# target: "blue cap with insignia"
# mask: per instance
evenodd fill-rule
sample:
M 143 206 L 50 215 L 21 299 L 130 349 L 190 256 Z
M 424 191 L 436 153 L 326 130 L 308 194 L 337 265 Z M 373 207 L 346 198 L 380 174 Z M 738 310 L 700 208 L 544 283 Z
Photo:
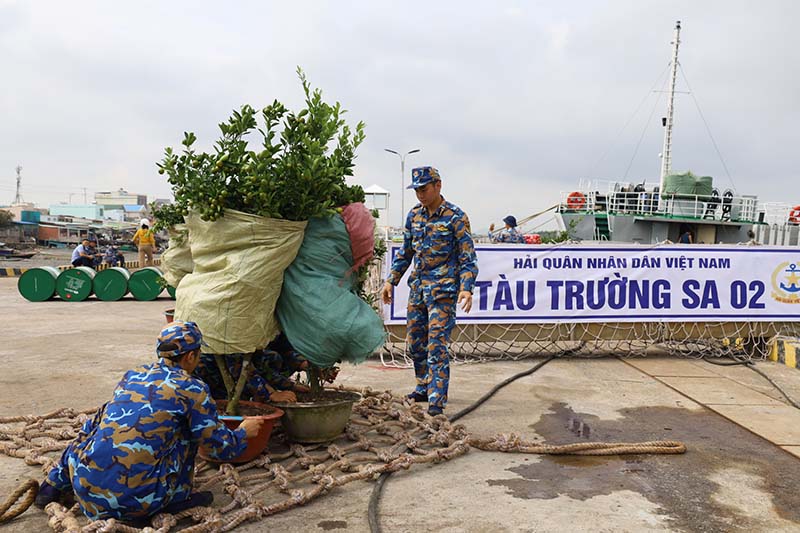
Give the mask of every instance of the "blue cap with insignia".
M 177 358 L 190 351 L 195 350 L 203 346 L 209 346 L 202 340 L 202 334 L 196 323 L 192 322 L 174 321 L 167 325 L 161 332 L 156 341 L 156 352 L 159 357 L 171 358 Z
M 412 169 L 412 182 L 406 189 L 416 189 L 432 182 L 441 180 L 440 174 L 436 168 L 428 166 L 420 167 Z

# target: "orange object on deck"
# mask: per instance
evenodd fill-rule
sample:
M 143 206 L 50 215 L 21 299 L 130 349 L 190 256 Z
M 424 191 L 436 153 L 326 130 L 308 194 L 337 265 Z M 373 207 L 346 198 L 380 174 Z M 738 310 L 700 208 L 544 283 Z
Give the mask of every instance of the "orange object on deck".
M 800 205 L 795 205 L 792 209 L 789 214 L 788 220 L 790 223 L 794 223 L 796 224 L 800 223 Z
M 568 196 L 566 201 L 567 205 L 570 209 L 581 209 L 585 207 L 586 203 L 586 198 L 584 194 L 578 191 L 572 191 Z

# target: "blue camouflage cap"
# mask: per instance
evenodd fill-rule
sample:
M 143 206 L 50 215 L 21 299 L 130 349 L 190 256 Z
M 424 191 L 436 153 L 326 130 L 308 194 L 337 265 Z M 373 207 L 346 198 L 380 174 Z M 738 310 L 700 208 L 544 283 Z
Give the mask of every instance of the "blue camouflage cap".
M 432 182 L 441 180 L 440 174 L 436 168 L 429 166 L 425 166 L 412 169 L 412 182 L 406 189 L 416 189 Z
M 177 358 L 183 354 L 207 345 L 202 339 L 202 334 L 199 328 L 195 322 L 172 321 L 161 332 L 156 341 L 156 352 L 159 357 L 170 358 Z

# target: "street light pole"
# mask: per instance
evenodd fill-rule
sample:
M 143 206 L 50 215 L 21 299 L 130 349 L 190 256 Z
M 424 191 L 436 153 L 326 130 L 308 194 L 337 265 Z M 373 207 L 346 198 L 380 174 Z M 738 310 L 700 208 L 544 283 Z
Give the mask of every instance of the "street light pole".
M 405 171 L 404 169 L 405 159 L 408 155 L 420 152 L 422 150 L 418 149 L 411 150 L 403 154 L 391 149 L 385 148 L 385 151 L 392 153 L 396 155 L 400 158 L 401 164 L 401 191 L 400 195 L 401 199 L 401 223 L 406 215 L 404 206 L 405 186 Z

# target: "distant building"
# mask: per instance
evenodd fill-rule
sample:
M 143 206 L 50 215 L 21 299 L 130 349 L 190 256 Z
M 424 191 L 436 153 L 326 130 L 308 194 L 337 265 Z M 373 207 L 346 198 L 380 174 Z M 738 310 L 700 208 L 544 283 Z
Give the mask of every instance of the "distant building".
M 92 221 L 81 217 L 64 215 L 42 215 L 39 223 L 38 238 L 39 244 L 46 246 L 68 246 L 77 244 L 84 238 L 88 237 L 92 229 Z
M 147 206 L 147 196 L 135 193 L 131 193 L 121 188 L 116 191 L 95 192 L 95 204 L 102 206 L 108 210 L 122 210 L 125 205 L 134 205 Z
M 168 199 L 160 198 L 156 198 L 158 199 L 153 200 L 152 204 L 156 207 L 160 207 L 166 205 L 170 205 L 174 202 L 172 200 Z
M 365 206 L 371 210 L 377 210 L 379 215 L 376 224 L 379 227 L 389 227 L 389 215 L 388 211 L 389 207 L 389 191 L 386 190 L 377 185 L 372 185 L 364 189 L 365 195 Z
M 0 209 L 11 212 L 14 216 L 14 221 L 34 221 L 33 219 L 35 215 L 23 215 L 23 213 L 33 212 L 37 212 L 41 214 L 47 214 L 49 210 L 42 208 L 38 208 L 32 203 L 22 203 L 9 206 L 0 207 Z
M 82 218 L 92 220 L 102 220 L 104 217 L 105 209 L 103 205 L 87 204 L 56 204 L 49 207 L 49 214 L 52 216 L 69 216 Z
M 143 218 L 149 218 L 149 210 L 146 205 L 123 205 L 124 216 L 123 220 L 129 222 L 139 222 Z
M 10 245 L 29 244 L 35 244 L 38 233 L 38 224 L 34 222 L 23 222 L 15 221 L 8 225 L 0 228 L 0 241 Z

